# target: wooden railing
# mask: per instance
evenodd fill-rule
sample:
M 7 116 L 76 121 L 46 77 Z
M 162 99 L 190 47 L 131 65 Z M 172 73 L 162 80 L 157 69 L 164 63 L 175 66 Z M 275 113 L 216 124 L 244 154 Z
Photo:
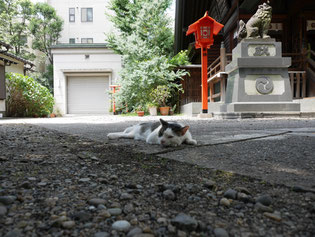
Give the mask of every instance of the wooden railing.
M 224 102 L 225 98 L 225 94 L 226 80 L 227 75 L 225 72 L 225 66 L 229 63 L 230 63 L 232 58 L 232 54 L 230 53 L 226 53 L 223 43 L 221 43 L 220 54 L 220 56 L 211 63 L 208 68 L 208 79 L 209 87 L 210 91 L 208 99 L 210 102 L 214 102 L 217 98 L 220 98 L 220 102 Z M 220 92 L 216 93 L 215 92 L 214 87 L 216 83 L 220 83 Z
M 292 98 L 294 99 L 298 99 L 306 97 L 306 72 L 304 71 L 289 71 L 289 75 L 291 88 L 292 92 Z

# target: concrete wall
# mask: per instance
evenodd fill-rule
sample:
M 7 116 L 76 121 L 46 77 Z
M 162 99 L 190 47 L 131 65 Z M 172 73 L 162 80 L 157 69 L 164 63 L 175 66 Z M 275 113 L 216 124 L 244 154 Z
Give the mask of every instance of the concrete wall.
M 58 14 L 64 21 L 64 25 L 63 30 L 61 34 L 61 38 L 59 40 L 60 43 L 69 43 L 69 38 L 75 38 L 75 43 L 81 43 L 81 38 L 93 38 L 93 43 L 105 43 L 105 37 L 104 33 L 112 30 L 112 25 L 107 18 L 105 14 L 105 10 L 107 10 L 108 0 L 95 0 L 91 1 L 83 0 L 47 0 L 48 4 L 55 8 Z M 81 22 L 81 8 L 93 8 L 93 22 Z M 75 22 L 69 22 L 69 8 L 75 8 Z
M 67 114 L 67 75 L 71 74 L 74 75 L 86 75 L 88 74 L 93 75 L 101 73 L 109 76 L 109 85 L 114 84 L 115 80 L 116 79 L 121 68 L 121 56 L 116 54 L 111 50 L 104 48 L 75 48 L 69 49 L 53 49 L 52 52 L 54 56 L 54 88 L 55 106 L 61 114 Z M 88 58 L 84 55 L 89 55 L 89 58 Z

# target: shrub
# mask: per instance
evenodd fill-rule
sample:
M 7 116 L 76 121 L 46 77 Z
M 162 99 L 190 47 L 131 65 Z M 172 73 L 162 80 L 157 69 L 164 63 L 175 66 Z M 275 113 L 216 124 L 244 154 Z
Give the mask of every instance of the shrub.
M 16 117 L 41 117 L 49 115 L 53 111 L 54 99 L 52 95 L 47 88 L 41 85 L 32 78 L 24 75 L 12 73 L 7 73 L 6 76 L 7 97 L 6 102 L 7 112 L 7 116 Z

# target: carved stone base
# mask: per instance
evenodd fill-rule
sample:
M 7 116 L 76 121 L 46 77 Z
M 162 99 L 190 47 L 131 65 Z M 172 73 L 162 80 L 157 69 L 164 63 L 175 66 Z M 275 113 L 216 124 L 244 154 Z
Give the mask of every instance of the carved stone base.
M 281 47 L 281 43 L 277 42 L 273 39 L 243 39 L 232 52 L 232 62 L 226 66 L 225 70 L 228 74 L 225 103 L 226 112 L 260 112 L 283 111 L 300 111 L 299 104 L 292 102 L 292 96 L 288 72 L 288 68 L 291 64 L 291 58 L 282 57 Z

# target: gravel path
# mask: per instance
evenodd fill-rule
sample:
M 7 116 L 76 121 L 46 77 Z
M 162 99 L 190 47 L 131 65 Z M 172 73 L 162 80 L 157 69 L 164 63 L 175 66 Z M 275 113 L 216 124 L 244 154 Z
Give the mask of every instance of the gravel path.
M 24 124 L 0 124 L 0 236 L 10 237 L 17 236 L 90 236 L 94 237 L 115 236 L 136 236 L 140 237 L 161 236 L 214 236 L 218 237 L 233 236 L 315 236 L 315 194 L 298 186 L 290 188 L 253 178 L 196 166 L 151 155 L 136 152 L 129 146 L 111 144 L 67 134 L 37 126 Z

